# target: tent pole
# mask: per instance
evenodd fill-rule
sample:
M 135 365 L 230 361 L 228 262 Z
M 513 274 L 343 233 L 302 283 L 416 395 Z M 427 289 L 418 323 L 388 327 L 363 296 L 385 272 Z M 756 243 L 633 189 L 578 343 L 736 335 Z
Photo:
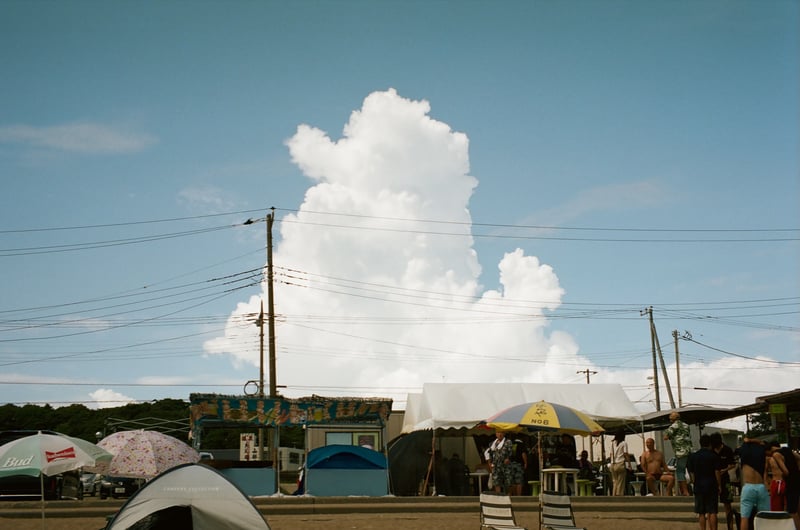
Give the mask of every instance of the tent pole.
M 538 498 L 539 502 L 539 516 L 540 528 L 543 521 L 542 507 L 543 505 L 543 494 L 545 486 L 543 478 L 544 476 L 543 471 L 544 461 L 542 452 L 541 439 L 541 431 L 537 431 L 537 436 L 538 457 L 539 461 L 539 494 Z
M 436 430 L 434 427 L 432 430 L 432 438 L 430 455 L 429 462 L 425 478 L 423 483 L 422 492 L 423 495 L 426 495 L 428 485 L 435 458 L 435 438 Z

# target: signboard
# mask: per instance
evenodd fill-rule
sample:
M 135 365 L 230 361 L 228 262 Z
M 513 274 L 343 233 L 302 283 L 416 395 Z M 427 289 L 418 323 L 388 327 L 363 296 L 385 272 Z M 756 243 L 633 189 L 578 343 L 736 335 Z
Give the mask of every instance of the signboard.
M 769 413 L 775 415 L 786 414 L 786 404 L 782 403 L 774 403 L 769 405 Z
M 240 433 L 240 443 L 239 460 L 244 461 L 255 461 L 259 460 L 258 443 L 258 436 L 254 433 Z
M 193 424 L 206 420 L 215 420 L 227 423 L 243 423 L 268 426 L 283 426 L 317 424 L 354 423 L 385 424 L 391 412 L 392 399 L 327 398 L 317 397 L 302 399 L 274 398 L 261 398 L 207 394 L 191 394 L 190 399 L 191 420 Z

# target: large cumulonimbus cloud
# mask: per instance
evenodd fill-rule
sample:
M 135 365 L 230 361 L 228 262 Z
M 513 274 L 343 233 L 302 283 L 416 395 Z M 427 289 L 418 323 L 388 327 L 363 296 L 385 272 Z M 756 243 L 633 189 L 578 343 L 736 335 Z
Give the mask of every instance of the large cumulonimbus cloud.
M 275 310 L 277 322 L 278 384 L 303 388 L 283 394 L 349 394 L 362 387 L 378 394 L 397 395 L 396 388 L 414 388 L 425 382 L 573 381 L 578 347 L 568 334 L 548 331 L 546 312 L 559 307 L 563 291 L 553 269 L 518 249 L 510 251 L 482 280 L 499 287 L 488 290 L 480 285 L 481 273 L 471 235 L 469 201 L 477 186 L 477 179 L 469 175 L 468 136 L 429 116 L 429 103 L 406 99 L 390 90 L 369 94 L 360 110 L 353 112 L 339 140 L 312 126 L 301 125 L 287 143 L 293 161 L 313 182 L 297 212 L 280 218 L 280 237 L 273 253 L 275 268 Z M 259 312 L 259 297 L 254 297 L 232 313 L 225 336 L 206 342 L 207 353 L 230 353 L 238 363 L 258 364 L 257 331 L 248 315 Z

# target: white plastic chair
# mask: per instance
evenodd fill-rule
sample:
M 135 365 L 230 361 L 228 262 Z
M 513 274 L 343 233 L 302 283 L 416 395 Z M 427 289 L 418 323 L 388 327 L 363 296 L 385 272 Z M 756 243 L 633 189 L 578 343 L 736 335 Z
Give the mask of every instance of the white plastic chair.
M 586 530 L 575 526 L 575 520 L 570 497 L 554 492 L 545 492 L 541 494 L 540 527 L 541 530 Z
M 778 511 L 762 511 L 757 513 L 754 519 L 754 530 L 796 530 L 791 515 L 786 512 Z
M 507 495 L 499 493 L 487 492 L 481 492 L 480 497 L 481 530 L 486 530 L 490 529 L 499 530 L 528 530 L 516 524 L 511 503 L 511 498 Z

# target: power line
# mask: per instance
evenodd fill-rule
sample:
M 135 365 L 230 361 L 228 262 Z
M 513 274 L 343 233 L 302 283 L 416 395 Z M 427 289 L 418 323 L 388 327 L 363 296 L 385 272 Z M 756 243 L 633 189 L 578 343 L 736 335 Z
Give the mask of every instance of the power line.
M 567 241 L 578 242 L 644 243 L 749 243 L 782 242 L 800 241 L 800 236 L 795 237 L 729 238 L 675 238 L 665 239 L 643 238 L 618 238 L 547 236 L 540 235 L 484 233 L 467 232 L 469 233 L 443 232 L 428 230 L 417 230 L 405 228 L 399 228 L 381 227 L 373 225 L 366 225 L 362 226 L 289 220 L 284 218 L 280 222 L 334 228 L 384 232 L 477 238 L 523 240 Z M 790 229 L 784 230 L 793 233 L 800 230 Z M 634 229 L 618 229 L 622 231 L 634 231 Z M 698 230 L 695 232 L 716 232 L 714 231 Z
M 519 228 L 543 230 L 597 231 L 640 232 L 689 232 L 722 233 L 740 232 L 744 233 L 755 232 L 800 232 L 800 228 L 772 228 L 750 229 L 679 229 L 657 228 L 645 228 L 637 227 L 631 228 L 609 227 L 583 227 L 540 225 L 528 225 L 493 223 L 464 222 L 440 220 L 379 216 L 359 214 L 303 210 L 302 213 L 358 218 L 412 222 L 466 226 L 477 226 L 495 228 Z M 288 209 L 276 208 L 276 210 L 292 213 L 299 213 L 294 209 Z
M 684 336 L 683 339 L 699 345 L 711 350 L 726 354 L 727 355 L 752 361 L 760 362 L 770 364 L 788 366 L 796 366 L 800 367 L 800 362 L 779 361 L 766 359 L 761 359 L 723 350 L 700 342 L 690 337 Z
M 154 224 L 203 219 L 230 216 L 242 216 L 246 214 L 257 213 L 264 210 L 242 210 L 237 211 L 213 214 L 159 219 L 112 223 L 55 227 L 16 229 L 12 229 L 0 230 L 0 234 L 8 234 L 38 232 L 81 230 L 116 227 L 120 227 L 150 224 Z

